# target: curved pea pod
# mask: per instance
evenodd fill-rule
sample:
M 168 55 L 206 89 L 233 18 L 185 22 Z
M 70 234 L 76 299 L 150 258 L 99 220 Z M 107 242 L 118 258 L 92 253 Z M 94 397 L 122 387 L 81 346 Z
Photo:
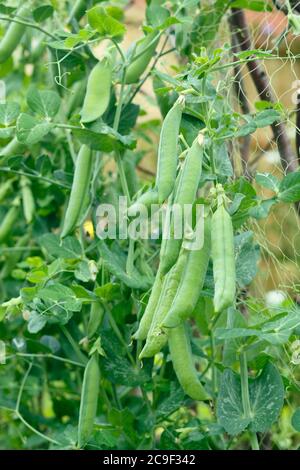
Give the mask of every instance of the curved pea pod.
M 87 336 L 89 339 L 93 337 L 96 333 L 102 322 L 105 312 L 103 305 L 100 302 L 96 301 L 98 302 L 93 302 L 91 305 L 90 314 L 87 329 Z
M 134 339 L 139 340 L 145 340 L 149 332 L 153 318 L 160 296 L 163 284 L 163 280 L 161 275 L 159 271 L 156 276 L 146 308 L 140 322 L 138 329 L 133 336 Z
M 69 201 L 64 220 L 63 229 L 62 228 L 61 238 L 63 238 L 70 234 L 78 225 L 80 221 L 80 216 L 89 191 L 91 174 L 92 160 L 92 153 L 89 147 L 82 145 L 75 164 L 75 169 L 72 187 Z
M 5 34 L 1 40 L 0 45 L 0 63 L 3 63 L 10 58 L 10 57 L 19 44 L 26 30 L 26 26 L 22 24 L 11 22 Z M 25 17 L 29 15 L 29 8 L 25 5 L 16 12 L 19 17 Z
M 21 177 L 21 191 L 22 195 L 23 211 L 26 222 L 29 224 L 31 223 L 34 217 L 35 213 L 35 203 L 31 188 L 31 184 L 29 180 L 25 177 Z
M 170 329 L 168 335 L 168 342 L 171 358 L 175 372 L 179 382 L 185 393 L 193 399 L 201 401 L 210 399 L 208 395 L 198 378 L 194 363 L 189 339 L 186 330 L 185 325 L 181 325 L 174 328 Z
M 110 57 L 105 57 L 100 61 L 98 62 L 91 72 L 88 79 L 86 92 L 82 110 L 81 111 L 81 121 L 84 123 L 88 123 L 94 121 L 103 115 L 109 105 L 112 80 L 112 62 Z
M 126 71 L 125 84 L 131 84 L 136 83 L 145 71 L 148 65 L 153 57 L 155 53 L 156 48 L 159 41 L 159 35 L 156 33 L 150 33 L 138 43 L 134 54 L 137 58 L 131 62 Z
M 23 152 L 26 148 L 23 144 L 18 141 L 16 137 L 14 137 L 5 147 L 0 150 L 0 155 L 3 156 L 7 156 L 5 157 L 17 155 L 23 153 Z
M 0 228 L 0 243 L 4 243 L 11 233 L 19 217 L 19 205 L 18 203 L 14 203 L 12 207 L 9 209 L 1 223 Z
M 212 217 L 211 241 L 212 249 L 213 271 L 215 288 L 214 299 L 214 306 L 216 313 L 220 312 L 234 303 L 236 291 L 236 281 L 233 228 L 231 218 L 223 204 L 218 207 Z
M 202 248 L 199 250 L 193 250 L 189 251 L 184 271 L 175 297 L 172 304 L 171 308 L 163 322 L 163 327 L 169 328 L 173 328 L 179 325 L 188 317 L 192 315 L 197 304 L 200 294 L 202 290 L 207 270 L 211 251 L 211 225 L 210 220 L 208 217 L 205 221 L 204 230 L 204 242 Z
M 98 353 L 94 353 L 89 360 L 86 366 L 84 374 L 80 405 L 78 429 L 78 445 L 81 449 L 85 445 L 91 436 L 97 411 L 98 398 L 100 381 L 100 373 L 98 361 Z
M 173 190 L 175 185 L 178 160 L 178 139 L 182 114 L 184 107 L 185 99 L 181 96 L 172 107 L 165 118 L 162 126 L 158 151 L 158 163 L 156 181 L 156 188 L 158 192 L 158 197 L 160 205 L 166 200 Z
M 176 264 L 169 273 L 165 276 L 161 292 L 148 335 L 146 343 L 139 357 L 141 359 L 145 357 L 151 357 L 158 353 L 163 348 L 167 342 L 167 334 L 161 327 L 162 323 L 170 308 L 177 291 L 184 268 L 186 262 L 187 254 L 186 250 L 183 249 Z
M 184 207 L 188 205 L 191 206 L 195 200 L 202 172 L 203 150 L 203 135 L 200 133 L 193 143 L 186 156 L 181 173 L 178 186 L 173 203 L 175 206 L 175 210 L 178 206 L 182 215 L 184 214 Z M 174 230 L 175 218 L 173 213 L 170 228 L 170 237 L 167 241 L 163 254 L 161 258 L 160 267 L 162 274 L 166 274 L 175 263 L 178 257 L 182 243 L 182 238 L 175 238 Z M 183 219 L 182 221 L 181 231 L 184 232 Z

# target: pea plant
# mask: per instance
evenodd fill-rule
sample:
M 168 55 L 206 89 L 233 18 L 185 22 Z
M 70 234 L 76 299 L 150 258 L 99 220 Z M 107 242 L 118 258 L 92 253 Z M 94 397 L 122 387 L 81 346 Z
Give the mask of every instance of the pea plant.
M 132 43 L 127 38 L 135 8 L 128 0 L 0 1 L 0 331 L 0 448 L 5 449 L 99 449 L 220 450 L 297 449 L 300 441 L 299 360 L 300 313 L 297 286 L 278 281 L 282 298 L 269 302 L 254 286 L 269 252 L 263 223 L 282 211 L 289 214 L 290 238 L 297 237 L 300 212 L 300 177 L 298 159 L 299 130 L 294 121 L 300 111 L 288 111 L 276 97 L 264 64 L 279 58 L 279 46 L 289 32 L 299 34 L 298 3 L 252 0 L 168 0 L 149 0 L 135 7 L 146 14 Z M 281 11 L 287 21 L 287 30 L 270 50 L 254 48 L 245 10 L 259 12 Z M 259 131 L 271 132 L 270 145 L 280 158 L 275 171 L 256 171 L 257 156 L 252 145 Z M 174 207 L 182 211 L 189 207 L 190 223 L 178 234 Z M 256 88 L 257 101 L 248 100 L 245 74 Z M 298 269 L 297 248 L 289 255 Z M 120 213 L 120 201 L 127 206 Z

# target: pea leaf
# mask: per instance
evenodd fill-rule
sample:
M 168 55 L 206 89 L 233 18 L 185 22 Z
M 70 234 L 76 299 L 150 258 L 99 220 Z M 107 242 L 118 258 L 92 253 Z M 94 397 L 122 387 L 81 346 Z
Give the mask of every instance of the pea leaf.
M 39 290 L 38 295 L 40 299 L 46 302 L 51 302 L 57 305 L 60 305 L 64 307 L 64 309 L 74 312 L 80 311 L 82 303 L 76 296 L 74 292 L 70 288 L 59 283 L 49 283 L 47 286 Z
M 287 203 L 291 203 L 296 202 L 300 200 L 300 172 L 294 172 L 296 173 L 291 173 L 284 177 L 281 181 L 279 187 L 278 199 L 283 202 Z
M 258 263 L 260 256 L 260 252 L 259 245 L 253 242 L 253 233 L 250 231 L 239 234 L 235 238 L 235 247 L 236 267 L 236 271 L 237 281 L 240 287 L 244 287 L 250 284 L 257 272 L 258 267 Z
M 49 133 L 53 126 L 50 122 L 44 121 L 39 121 L 30 115 L 25 113 L 21 113 L 17 121 L 17 138 L 19 142 L 28 144 L 28 145 L 37 143 L 41 141 L 43 137 Z
M 49 4 L 44 4 L 46 5 L 42 5 L 33 10 L 33 16 L 34 20 L 38 23 L 40 23 L 44 21 L 53 15 L 54 11 L 54 10 L 53 6 Z
M 76 259 L 81 257 L 82 253 L 80 244 L 78 240 L 74 237 L 67 237 L 61 242 L 59 237 L 53 234 L 43 234 L 39 241 L 40 245 L 45 249 L 47 253 L 54 257 L 59 257 L 67 259 Z
M 298 432 L 300 432 L 300 408 L 297 408 L 294 413 L 292 417 L 291 423 L 294 429 Z
M 110 37 L 116 39 L 117 41 L 121 41 L 126 31 L 125 26 L 107 13 L 106 9 L 98 5 L 87 11 L 88 21 L 90 26 L 96 30 L 101 36 L 106 37 Z
M 36 113 L 40 116 L 44 118 L 49 119 L 53 118 L 58 112 L 60 107 L 61 101 L 59 96 L 56 92 L 43 90 L 42 92 L 38 90 L 33 85 L 29 90 L 27 96 L 27 103 L 31 110 Z
M 277 194 L 279 191 L 279 185 L 280 183 L 278 179 L 273 175 L 269 173 L 257 173 L 255 177 L 256 182 L 261 186 L 265 188 L 269 189 Z
M 123 136 L 105 124 L 95 122 L 90 128 L 80 129 L 74 131 L 74 135 L 84 144 L 88 145 L 94 150 L 106 152 L 110 152 L 114 150 L 116 146 L 122 148 L 126 148 L 133 149 L 135 146 L 135 141 L 132 136 Z
M 19 104 L 12 102 L 7 102 L 9 103 L 0 104 L 0 124 L 4 126 L 8 126 L 14 122 L 18 116 L 20 112 L 20 108 Z
M 221 380 L 220 390 L 217 402 L 217 415 L 218 421 L 230 435 L 238 435 L 247 428 L 254 432 L 266 432 L 277 418 L 283 405 L 284 397 L 284 388 L 281 376 L 273 364 L 268 363 L 264 368 L 259 376 L 254 379 L 249 379 L 249 395 L 251 411 L 251 416 L 245 416 L 242 399 L 241 382 L 240 376 L 228 369 L 224 371 Z

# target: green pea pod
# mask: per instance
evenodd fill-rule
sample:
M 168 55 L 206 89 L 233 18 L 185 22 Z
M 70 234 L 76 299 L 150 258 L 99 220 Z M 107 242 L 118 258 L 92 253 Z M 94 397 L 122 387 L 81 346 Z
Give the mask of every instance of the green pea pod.
M 5 157 L 17 155 L 23 153 L 26 147 L 21 143 L 18 141 L 16 137 L 14 137 L 5 147 L 0 150 L 0 155 L 3 156 L 7 156 Z
M 13 183 L 15 181 L 12 179 L 7 179 L 2 185 L 1 183 L 0 190 L 0 204 L 4 201 L 7 195 L 11 192 Z
M 18 248 L 22 248 L 28 246 L 28 243 L 31 235 L 27 232 L 26 234 L 19 238 L 19 239 L 15 246 L 16 250 L 9 253 L 5 260 L 5 262 L 1 271 L 0 278 L 4 279 L 8 278 L 11 274 L 13 270 L 22 257 L 24 252 L 23 253 L 20 249 L 19 251 Z
M 89 339 L 93 337 L 96 333 L 98 329 L 102 322 L 104 315 L 105 311 L 103 305 L 99 302 L 93 302 L 91 306 L 89 319 L 87 329 L 87 336 Z
M 139 210 L 139 205 L 142 205 L 146 207 L 146 208 L 150 208 L 152 204 L 153 205 L 158 205 L 158 192 L 154 189 L 150 189 L 141 195 L 128 209 L 128 213 L 129 215 L 134 214 Z
M 62 228 L 61 238 L 63 238 L 70 234 L 78 225 L 80 221 L 80 216 L 89 191 L 92 162 L 92 153 L 89 147 L 82 145 L 75 164 L 75 169 L 72 187 L 69 201 L 64 220 L 63 229 Z
M 135 52 L 136 59 L 129 65 L 126 71 L 125 84 L 131 84 L 136 83 L 145 71 L 148 65 L 153 57 L 155 53 L 156 48 L 159 41 L 159 37 L 157 33 L 150 33 L 138 43 Z
M 184 207 L 187 205 L 191 206 L 195 200 L 202 172 L 203 148 L 203 136 L 201 133 L 195 140 L 187 153 L 181 173 L 178 186 L 173 203 L 175 205 L 175 209 L 178 207 L 183 215 L 184 212 Z M 170 232 L 170 237 L 167 241 L 164 251 L 161 255 L 160 266 L 162 274 L 166 274 L 175 263 L 178 257 L 182 243 L 182 238 L 174 238 L 174 228 L 175 218 L 173 214 L 171 219 Z M 180 229 L 184 230 L 183 225 Z
M 10 58 L 10 57 L 19 44 L 26 29 L 26 26 L 22 24 L 11 22 L 4 36 L 1 40 L 0 45 L 0 63 L 3 63 Z M 18 10 L 17 15 L 20 17 L 24 17 L 28 16 L 29 12 L 28 6 L 25 5 Z
M 86 80 L 82 80 L 75 82 L 71 89 L 69 98 L 66 104 L 65 113 L 67 117 L 69 117 L 80 107 L 81 107 L 84 100 L 86 88 L 87 83 Z
M 213 271 L 215 288 L 214 299 L 214 306 L 216 313 L 220 312 L 234 303 L 236 291 L 235 255 L 234 254 L 234 239 L 232 222 L 229 214 L 222 203 L 216 210 L 212 217 L 211 243 L 212 249 Z
M 127 153 L 124 157 L 123 160 L 124 169 L 126 180 L 127 182 L 130 195 L 132 197 L 135 195 L 138 190 L 138 181 L 136 169 L 136 165 L 134 159 L 135 158 L 131 158 L 131 154 Z
M 145 357 L 151 357 L 158 353 L 163 348 L 167 342 L 167 334 L 161 327 L 162 323 L 170 308 L 177 291 L 187 258 L 187 251 L 183 249 L 176 264 L 167 275 L 164 280 L 161 292 L 148 335 L 146 343 L 139 357 L 141 359 Z
M 23 209 L 25 220 L 29 225 L 32 221 L 34 217 L 35 213 L 35 203 L 32 192 L 31 188 L 31 184 L 29 180 L 25 177 L 21 177 L 21 189 L 22 195 Z
M 175 183 L 178 160 L 177 154 L 178 138 L 182 114 L 184 107 L 184 97 L 180 96 L 176 102 L 170 110 L 164 120 L 161 132 L 158 153 L 158 163 L 156 181 L 156 186 L 158 193 L 159 204 L 163 203 L 173 191 Z
M 112 62 L 109 56 L 100 60 L 91 72 L 88 79 L 86 93 L 81 114 L 81 121 L 84 123 L 88 123 L 94 121 L 103 115 L 109 105 L 110 97 L 110 92 L 112 81 Z
M 5 242 L 8 237 L 11 233 L 19 217 L 19 205 L 16 201 L 13 205 L 8 211 L 3 220 L 0 226 L 0 243 L 1 243 Z
M 201 401 L 210 399 L 198 378 L 194 364 L 189 339 L 186 330 L 185 325 L 181 325 L 174 328 L 170 329 L 168 335 L 168 342 L 171 358 L 175 372 L 179 382 L 185 393 L 193 399 Z
M 133 336 L 134 339 L 139 340 L 145 340 L 149 332 L 155 311 L 158 304 L 163 284 L 163 280 L 161 275 L 159 271 L 158 271 L 156 276 L 146 308 L 139 325 L 139 328 Z
M 163 326 L 167 328 L 172 328 L 177 326 L 193 313 L 198 301 L 204 282 L 208 266 L 211 248 L 211 226 L 210 219 L 206 219 L 204 229 L 204 242 L 203 247 L 199 250 L 193 250 L 189 251 L 186 264 L 180 284 L 171 308 L 163 322 Z
M 81 449 L 85 445 L 91 436 L 97 411 L 100 377 L 100 373 L 98 361 L 98 353 L 94 353 L 86 365 L 84 374 L 80 405 L 78 429 L 78 445 Z

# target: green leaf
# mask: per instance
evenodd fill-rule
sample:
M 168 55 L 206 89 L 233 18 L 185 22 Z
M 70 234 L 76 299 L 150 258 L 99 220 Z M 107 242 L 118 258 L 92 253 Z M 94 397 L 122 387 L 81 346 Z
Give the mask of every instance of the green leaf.
M 264 368 L 259 376 L 254 379 L 249 379 L 249 394 L 251 413 L 249 417 L 245 416 L 243 408 L 240 376 L 236 374 L 231 370 L 225 370 L 222 376 L 219 394 L 217 402 L 217 415 L 218 421 L 230 435 L 238 435 L 247 428 L 254 432 L 266 432 L 276 420 L 281 410 L 284 400 L 284 388 L 282 378 L 274 365 L 268 363 Z
M 265 0 L 235 0 L 230 6 L 233 8 L 243 8 L 256 11 L 272 11 L 272 7 L 270 5 L 269 6 Z
M 133 149 L 135 146 L 135 140 L 130 136 L 123 136 L 114 130 L 110 127 L 102 123 L 94 123 L 90 128 L 80 129 L 74 131 L 74 135 L 84 144 L 88 145 L 94 150 L 102 151 L 108 153 L 113 151 L 117 146 L 121 149 L 126 148 Z
M 217 415 L 218 423 L 223 426 L 226 432 L 231 435 L 237 435 L 244 431 L 248 426 L 250 424 L 251 418 L 245 417 L 243 409 L 241 390 L 241 381 L 239 375 L 235 374 L 232 370 L 226 369 L 222 374 L 217 404 Z
M 248 212 L 250 217 L 252 217 L 258 219 L 258 220 L 266 218 L 269 214 L 272 207 L 277 202 L 277 198 L 272 198 L 265 200 L 264 200 L 260 198 L 256 198 L 256 205 L 250 208 Z
M 170 387 L 169 386 L 170 391 L 169 395 L 161 401 L 158 405 L 156 409 L 156 419 L 159 420 L 168 416 L 173 413 L 184 404 L 184 400 L 185 394 L 181 387 L 176 384 L 178 383 L 171 382 Z
M 59 96 L 56 92 L 50 91 L 44 91 L 37 90 L 35 86 L 31 86 L 27 94 L 27 102 L 32 111 L 36 113 L 40 116 L 44 118 L 49 119 L 53 118 L 58 112 L 60 107 L 61 101 Z
M 77 279 L 82 281 L 83 282 L 89 282 L 91 279 L 91 273 L 89 267 L 88 261 L 86 260 L 81 260 L 77 265 L 74 274 Z
M 260 256 L 260 250 L 259 245 L 253 242 L 253 233 L 250 231 L 239 234 L 235 238 L 235 246 L 236 268 L 236 273 L 237 281 L 240 287 L 244 287 L 250 284 L 254 278 L 257 272 L 258 267 L 258 263 Z
M 122 263 L 117 254 L 111 251 L 103 240 L 99 240 L 99 250 L 105 264 L 109 272 L 116 276 L 119 279 L 127 286 L 135 289 L 139 289 L 146 290 L 151 287 L 151 280 L 137 272 L 130 275 L 127 274 L 123 268 Z
M 47 318 L 35 311 L 31 311 L 30 314 L 27 328 L 28 328 L 29 333 L 35 334 L 42 330 L 46 324 L 47 322 Z
M 300 407 L 296 409 L 292 417 L 291 423 L 294 429 L 298 432 L 300 432 Z
M 28 145 L 37 143 L 41 141 L 43 137 L 49 133 L 54 125 L 46 121 L 39 121 L 30 115 L 23 113 L 21 113 L 17 121 L 17 138 L 19 142 L 28 144 Z
M 8 15 L 9 15 L 16 11 L 16 7 L 13 7 L 7 6 L 1 2 L 0 5 L 0 13 L 2 13 Z
M 257 127 L 258 128 L 262 128 L 271 125 L 275 122 L 280 120 L 280 113 L 274 109 L 269 109 L 258 113 L 254 116 L 253 117 L 255 123 Z
M 287 203 L 291 203 L 296 202 L 300 200 L 300 172 L 296 171 L 298 172 L 291 173 L 286 176 L 281 180 L 279 188 L 278 199 L 283 202 Z
M 122 295 L 121 294 L 121 288 L 120 284 L 116 283 L 108 283 L 94 289 L 94 292 L 100 299 L 107 302 L 107 301 L 111 301 L 121 299 Z
M 276 367 L 269 362 L 264 368 L 261 374 L 255 379 L 249 380 L 249 388 L 250 402 L 253 416 L 250 425 L 250 430 L 254 432 L 266 432 L 277 419 L 283 405 L 285 392 L 282 379 Z
M 33 16 L 34 20 L 38 23 L 40 23 L 44 21 L 53 15 L 54 11 L 54 10 L 53 6 L 49 4 L 45 4 L 45 5 L 40 6 L 33 10 Z
M 0 104 L 0 124 L 4 126 L 8 126 L 14 122 L 17 118 L 20 112 L 20 108 L 19 104 L 12 102 L 7 102 L 9 103 Z
M 55 257 L 59 257 L 67 259 L 76 259 L 81 257 L 82 253 L 81 247 L 79 241 L 74 237 L 68 237 L 61 241 L 59 237 L 53 234 L 45 234 L 38 240 L 40 245 L 44 248 L 47 253 Z
M 82 303 L 76 296 L 74 292 L 70 288 L 59 283 L 55 283 L 51 284 L 49 283 L 47 287 L 40 289 L 38 293 L 38 297 L 44 301 L 49 302 L 49 301 L 64 307 L 64 309 L 69 310 L 73 312 L 77 312 L 81 310 Z
M 255 177 L 256 182 L 261 186 L 265 188 L 269 189 L 277 194 L 279 191 L 279 187 L 280 183 L 278 179 L 273 175 L 269 173 L 257 173 Z
M 122 40 L 126 30 L 125 26 L 107 13 L 106 9 L 98 5 L 87 11 L 88 21 L 90 26 L 96 30 L 101 36 L 113 38 L 118 41 Z

